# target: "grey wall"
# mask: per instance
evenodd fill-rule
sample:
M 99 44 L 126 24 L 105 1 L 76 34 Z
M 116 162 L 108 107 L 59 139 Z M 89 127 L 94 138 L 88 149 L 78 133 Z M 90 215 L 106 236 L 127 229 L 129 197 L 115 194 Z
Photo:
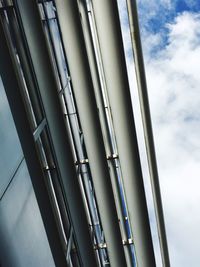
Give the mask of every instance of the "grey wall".
M 0 267 L 51 267 L 55 266 L 51 253 L 43 224 L 32 186 L 30 178 L 18 138 L 10 110 L 1 80 L 0 78 Z

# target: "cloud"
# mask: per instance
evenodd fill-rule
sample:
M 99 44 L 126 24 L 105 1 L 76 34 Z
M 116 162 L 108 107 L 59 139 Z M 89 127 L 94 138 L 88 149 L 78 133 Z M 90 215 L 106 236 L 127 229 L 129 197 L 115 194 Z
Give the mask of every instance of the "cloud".
M 169 248 L 172 266 L 190 266 L 195 267 L 199 266 L 200 258 L 199 249 L 200 251 L 200 215 L 199 208 L 200 196 L 199 192 L 200 180 L 200 144 L 199 140 L 200 132 L 200 77 L 199 73 L 200 45 L 200 14 L 189 12 L 184 12 L 176 17 L 173 22 L 165 25 L 168 30 L 168 44 L 164 47 L 152 55 L 149 45 L 153 48 L 158 45 L 159 39 L 162 39 L 162 35 L 149 33 L 144 49 L 146 64 L 146 70 L 155 139 L 160 178 L 169 243 Z
M 187 6 L 187 11 L 181 12 L 180 1 L 173 1 L 139 0 L 139 11 L 146 71 L 154 133 L 160 180 L 168 237 L 171 266 L 177 267 L 186 266 L 198 267 L 200 262 L 200 213 L 199 209 L 200 197 L 199 189 L 200 185 L 200 101 L 200 77 L 199 73 L 200 53 L 200 14 L 192 9 L 197 8 L 194 1 L 184 1 Z M 159 249 L 158 240 L 156 232 L 155 220 L 149 184 L 144 142 L 142 135 L 141 117 L 139 113 L 138 95 L 137 94 L 133 59 L 130 53 L 131 49 L 129 31 L 125 18 L 122 23 L 128 71 L 131 87 L 131 91 L 140 149 L 148 202 L 151 225 L 153 235 L 157 261 L 157 266 L 162 266 L 159 254 Z M 155 22 L 160 19 L 160 25 L 152 25 L 152 20 Z M 124 11 L 121 15 L 126 16 Z M 120 8 L 125 8 L 122 4 Z

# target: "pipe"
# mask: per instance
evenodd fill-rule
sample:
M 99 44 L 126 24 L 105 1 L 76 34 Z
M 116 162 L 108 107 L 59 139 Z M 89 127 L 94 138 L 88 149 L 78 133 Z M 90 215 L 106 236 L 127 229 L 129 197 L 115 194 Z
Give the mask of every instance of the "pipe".
M 145 74 L 145 69 L 143 57 L 139 26 L 138 18 L 136 0 L 127 0 L 127 6 L 129 19 L 131 38 L 133 51 L 134 55 L 136 76 L 137 76 L 138 88 L 142 118 L 146 148 L 151 182 L 155 209 L 158 231 L 161 253 L 163 265 L 165 267 L 169 267 L 170 263 L 166 233 L 165 226 L 164 215 L 163 211 L 161 193 L 160 188 L 158 171 L 156 157 L 153 134 L 151 119 L 149 103 L 147 86 Z
M 39 88 L 40 94 L 43 104 L 53 145 L 58 167 L 61 175 L 62 183 L 65 193 L 65 197 L 68 205 L 77 242 L 83 266 L 92 267 L 96 266 L 96 262 L 88 227 L 86 215 L 76 174 L 73 159 L 71 147 L 69 141 L 68 133 L 65 126 L 64 118 L 58 95 L 58 89 L 50 55 L 43 30 L 37 3 L 33 0 L 25 1 L 27 0 L 16 0 L 14 2 L 19 19 L 26 39 L 33 65 Z
M 93 84 L 85 46 L 83 34 L 81 26 L 79 10 L 76 1 L 72 0 L 55 0 L 56 7 L 64 44 L 65 50 L 67 56 L 70 73 L 72 80 L 74 93 L 80 120 L 84 136 L 85 143 L 91 170 L 95 192 L 106 242 L 111 266 L 119 267 L 126 266 L 125 258 L 119 226 L 110 177 L 106 156 L 105 148 L 103 142 L 103 137 L 101 131 L 98 110 L 95 99 L 93 88 Z
M 122 171 L 122 175 L 130 220 L 132 228 L 134 242 L 138 267 L 144 267 L 155 266 L 155 260 L 149 221 L 146 201 L 142 174 L 135 128 L 128 80 L 121 32 L 117 1 L 97 0 L 93 0 L 92 2 L 98 37 L 108 94 L 112 115 L 118 150 L 120 163 Z
M 15 52 L 11 44 L 8 31 L 0 16 L 0 58 L 1 56 L 0 65 L 0 73 L 11 110 L 18 134 L 30 176 L 41 215 L 54 261 L 56 267 L 67 267 L 64 251 L 61 242 L 56 220 L 51 202 L 51 198 L 49 195 L 46 185 L 45 178 L 37 153 L 34 138 L 29 120 L 21 93 L 21 89 L 23 89 L 23 83 L 15 56 Z
M 82 26 L 87 52 L 94 88 L 95 96 L 98 107 L 100 121 L 106 153 L 108 155 L 118 154 L 113 144 L 114 140 L 109 126 L 108 117 L 110 114 L 105 95 L 104 87 L 103 72 L 100 66 L 100 60 L 99 56 L 100 54 L 98 50 L 96 37 L 95 33 L 95 29 L 93 23 L 92 11 L 89 6 L 86 5 L 83 0 L 79 0 L 79 9 L 81 16 L 81 20 Z M 110 174 L 114 196 L 118 215 L 120 226 L 121 233 L 123 240 L 127 240 L 129 238 L 126 230 L 124 217 L 125 217 L 124 213 L 122 196 L 118 179 L 119 174 L 117 170 L 115 160 L 113 159 L 109 159 L 107 160 L 110 171 Z M 133 266 L 133 262 L 131 259 L 131 250 L 130 246 L 124 246 L 124 250 L 125 254 L 127 267 Z

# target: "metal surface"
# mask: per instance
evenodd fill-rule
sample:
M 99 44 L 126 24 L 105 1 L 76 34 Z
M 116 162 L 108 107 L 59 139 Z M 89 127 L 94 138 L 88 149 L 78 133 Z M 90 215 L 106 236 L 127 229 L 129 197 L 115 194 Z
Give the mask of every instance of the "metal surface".
M 141 43 L 139 25 L 138 18 L 136 0 L 126 0 L 127 4 L 129 18 L 130 28 L 131 37 L 135 63 L 135 67 L 137 79 L 141 110 L 144 132 L 147 154 L 150 174 L 153 194 L 154 203 L 156 215 L 158 231 L 160 245 L 161 249 L 161 253 L 163 264 L 163 266 L 168 267 L 170 266 L 170 262 L 169 257 L 167 240 L 165 228 L 164 216 L 163 211 L 161 194 L 160 189 L 158 172 L 156 158 L 152 126 L 148 96 L 147 84 L 146 83 L 145 70 Z
M 73 236 L 73 232 L 72 227 L 70 230 L 68 242 L 67 250 L 66 257 L 68 263 L 69 261 L 69 260 L 72 244 Z
M 42 117 L 44 117 L 43 110 L 41 105 L 41 101 L 40 97 L 38 93 L 38 86 L 33 69 L 32 63 L 27 51 L 24 47 L 26 44 L 25 40 L 24 40 L 19 27 L 14 9 L 15 8 L 11 8 L 7 10 L 7 14 L 9 19 L 10 28 L 9 29 L 13 39 L 14 44 L 16 47 L 24 76 L 24 80 L 26 84 L 27 88 L 26 92 L 22 92 L 30 98 L 28 102 L 26 96 L 26 108 L 31 104 L 34 113 L 30 113 L 30 109 L 26 110 L 29 112 L 29 119 L 33 116 L 35 119 L 35 121 L 31 120 L 31 128 L 33 132 L 35 142 L 40 137 L 41 139 L 47 162 L 48 165 L 55 168 L 55 164 L 49 142 L 49 137 L 46 130 L 45 131 L 46 119 Z M 69 227 L 68 214 L 67 216 L 66 205 L 64 202 L 62 191 L 57 171 L 52 171 L 51 175 L 56 193 L 56 196 L 59 200 L 59 209 L 60 209 L 64 226 L 66 232 Z M 55 201 L 52 202 L 56 215 L 58 210 L 55 205 Z M 65 242 L 63 239 L 64 236 L 61 232 L 61 239 L 64 241 L 63 244 L 65 248 Z M 58 226 L 61 231 L 61 225 L 58 219 Z M 4 3 L 9 4 L 8 1 L 4 0 Z M 6 20 L 4 16 L 4 21 L 6 24 Z
M 43 5 L 44 14 L 40 16 L 43 18 L 43 24 L 46 34 L 48 38 L 53 57 L 57 63 L 55 65 L 59 80 L 60 84 L 60 89 L 59 94 L 63 101 L 63 104 L 65 111 L 66 124 L 68 125 L 71 133 L 71 143 L 74 149 L 75 154 L 76 166 L 78 166 L 77 170 L 79 178 L 79 182 L 85 205 L 87 213 L 88 221 L 92 235 L 94 236 L 93 243 L 99 243 L 104 242 L 104 236 L 102 233 L 102 227 L 100 222 L 98 208 L 96 202 L 89 166 L 88 161 L 83 138 L 82 131 L 80 124 L 75 101 L 73 91 L 71 80 L 69 73 L 67 61 L 63 45 L 62 37 L 60 33 L 59 26 L 54 5 L 51 0 L 50 2 Z M 101 261 L 102 267 L 109 260 L 105 249 L 104 251 L 96 251 L 95 254 L 98 254 L 97 259 L 99 256 Z
M 112 115 L 114 128 L 116 137 L 119 156 L 122 171 L 124 186 L 132 228 L 138 267 L 144 267 L 155 266 L 155 261 L 151 235 L 148 215 L 142 175 L 135 128 L 132 107 L 128 80 L 122 39 L 120 25 L 117 3 L 117 1 L 97 0 L 92 0 L 93 5 L 98 37 L 101 53 L 107 88 Z
M 65 250 L 66 244 L 65 235 L 62 229 L 64 224 L 65 231 L 66 233 L 69 226 L 69 223 L 66 212 L 66 206 L 63 200 L 63 196 L 61 191 L 59 179 L 57 171 L 55 169 L 55 164 L 52 153 L 52 147 L 50 147 L 49 138 L 46 126 L 46 119 L 41 120 L 44 116 L 38 91 L 38 87 L 37 82 L 34 76 L 33 67 L 30 58 L 28 55 L 27 50 L 23 47 L 27 45 L 20 31 L 15 12 L 14 8 L 9 8 L 11 9 L 6 10 L 10 25 L 9 29 L 12 36 L 13 43 L 17 50 L 18 55 L 23 75 L 27 90 L 23 91 L 24 88 L 21 88 L 24 98 L 26 106 L 27 112 L 28 117 L 31 123 L 31 128 L 33 132 L 34 140 L 37 141 L 37 146 L 40 142 L 40 148 L 42 145 L 42 150 L 40 151 L 40 155 L 45 153 L 45 157 L 47 161 L 46 164 L 52 167 L 54 166 L 54 172 L 50 171 L 50 176 L 46 176 L 48 183 L 49 192 L 51 193 L 52 202 L 52 206 L 54 210 L 56 218 L 58 228 L 60 233 L 60 237 Z M 63 223 L 61 222 L 59 214 L 59 210 L 60 210 Z M 1 16 L 4 18 L 4 23 L 7 23 L 5 16 Z M 50 181 L 52 177 L 54 189 Z M 9 1 L 4 1 L 7 5 Z M 59 203 L 58 203 L 56 198 L 59 199 Z M 46 161 L 43 158 L 42 162 Z M 56 197 L 55 196 L 54 190 L 56 194 Z
M 119 227 L 117 215 L 107 162 L 100 125 L 97 106 L 96 105 L 93 89 L 93 85 L 87 57 L 81 24 L 79 17 L 79 11 L 76 1 L 70 0 L 59 0 L 55 1 L 65 49 L 68 61 L 70 73 L 72 79 L 74 92 L 85 142 L 92 175 L 98 205 L 102 224 L 105 236 L 111 266 L 126 266 L 126 264 Z
M 46 125 L 47 125 L 46 120 L 47 119 L 43 119 L 37 128 L 34 132 L 33 134 L 35 142 L 38 138 L 39 138 Z
M 73 165 L 72 153 L 64 120 L 62 109 L 60 105 L 58 94 L 58 88 L 53 68 L 41 23 L 37 3 L 32 0 L 28 1 L 24 0 L 19 0 L 14 2 L 18 8 L 29 49 L 41 96 L 44 107 L 51 136 L 59 169 L 61 175 L 67 201 L 73 224 L 75 235 L 83 264 L 83 266 L 92 267 L 96 266 L 96 262 L 88 228 L 86 216 L 81 196 L 80 190 Z
M 115 141 L 114 139 L 113 128 L 111 125 L 111 119 L 110 108 L 106 96 L 105 87 L 105 83 L 103 70 L 101 65 L 99 48 L 97 43 L 95 27 L 93 18 L 93 14 L 90 6 L 85 4 L 85 1 L 79 0 L 79 11 L 81 15 L 81 21 L 87 52 L 88 59 L 91 71 L 92 78 L 94 87 L 95 96 L 98 107 L 99 116 L 103 137 L 107 157 L 107 161 L 109 168 L 112 185 L 119 221 L 121 233 L 123 239 L 127 239 L 128 237 L 127 229 L 125 223 L 124 214 L 125 212 L 123 203 L 124 195 L 122 197 L 121 183 L 119 181 L 121 177 L 119 174 L 120 172 L 120 166 L 117 167 L 115 160 L 119 158 L 118 157 L 114 143 Z M 132 259 L 131 249 L 130 246 L 125 246 L 124 249 L 126 260 L 126 267 L 134 266 Z
M 9 40 L 5 25 L 2 24 L 2 20 L 0 18 L 0 59 L 1 57 L 0 66 L 0 71 L 2 79 L 6 92 L 19 137 L 28 168 L 35 193 L 45 228 L 52 253 L 56 266 L 61 266 L 66 267 L 66 262 L 64 253 L 61 244 L 58 231 L 56 222 L 52 208 L 50 202 L 51 202 L 46 186 L 43 173 L 41 167 L 37 154 L 35 146 L 35 142 L 32 133 L 27 116 L 23 101 L 21 96 L 20 91 L 23 86 L 18 67 L 18 63 L 16 62 L 15 53 L 10 44 L 11 40 Z

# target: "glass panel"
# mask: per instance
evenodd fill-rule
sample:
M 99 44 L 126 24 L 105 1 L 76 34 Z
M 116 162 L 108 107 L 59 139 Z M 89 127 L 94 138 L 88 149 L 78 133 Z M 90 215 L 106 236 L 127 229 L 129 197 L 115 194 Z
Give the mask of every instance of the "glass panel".
M 55 267 L 41 217 L 31 183 L 27 167 L 25 161 L 23 161 L 15 175 L 13 180 L 0 203 L 0 260 L 3 266 L 27 267 L 42 267 L 46 266 L 51 267 Z
M 0 79 L 0 171 L 0 198 L 12 178 L 12 177 L 23 157 L 23 156 L 21 148 L 14 123 L 6 96 L 1 78 Z

